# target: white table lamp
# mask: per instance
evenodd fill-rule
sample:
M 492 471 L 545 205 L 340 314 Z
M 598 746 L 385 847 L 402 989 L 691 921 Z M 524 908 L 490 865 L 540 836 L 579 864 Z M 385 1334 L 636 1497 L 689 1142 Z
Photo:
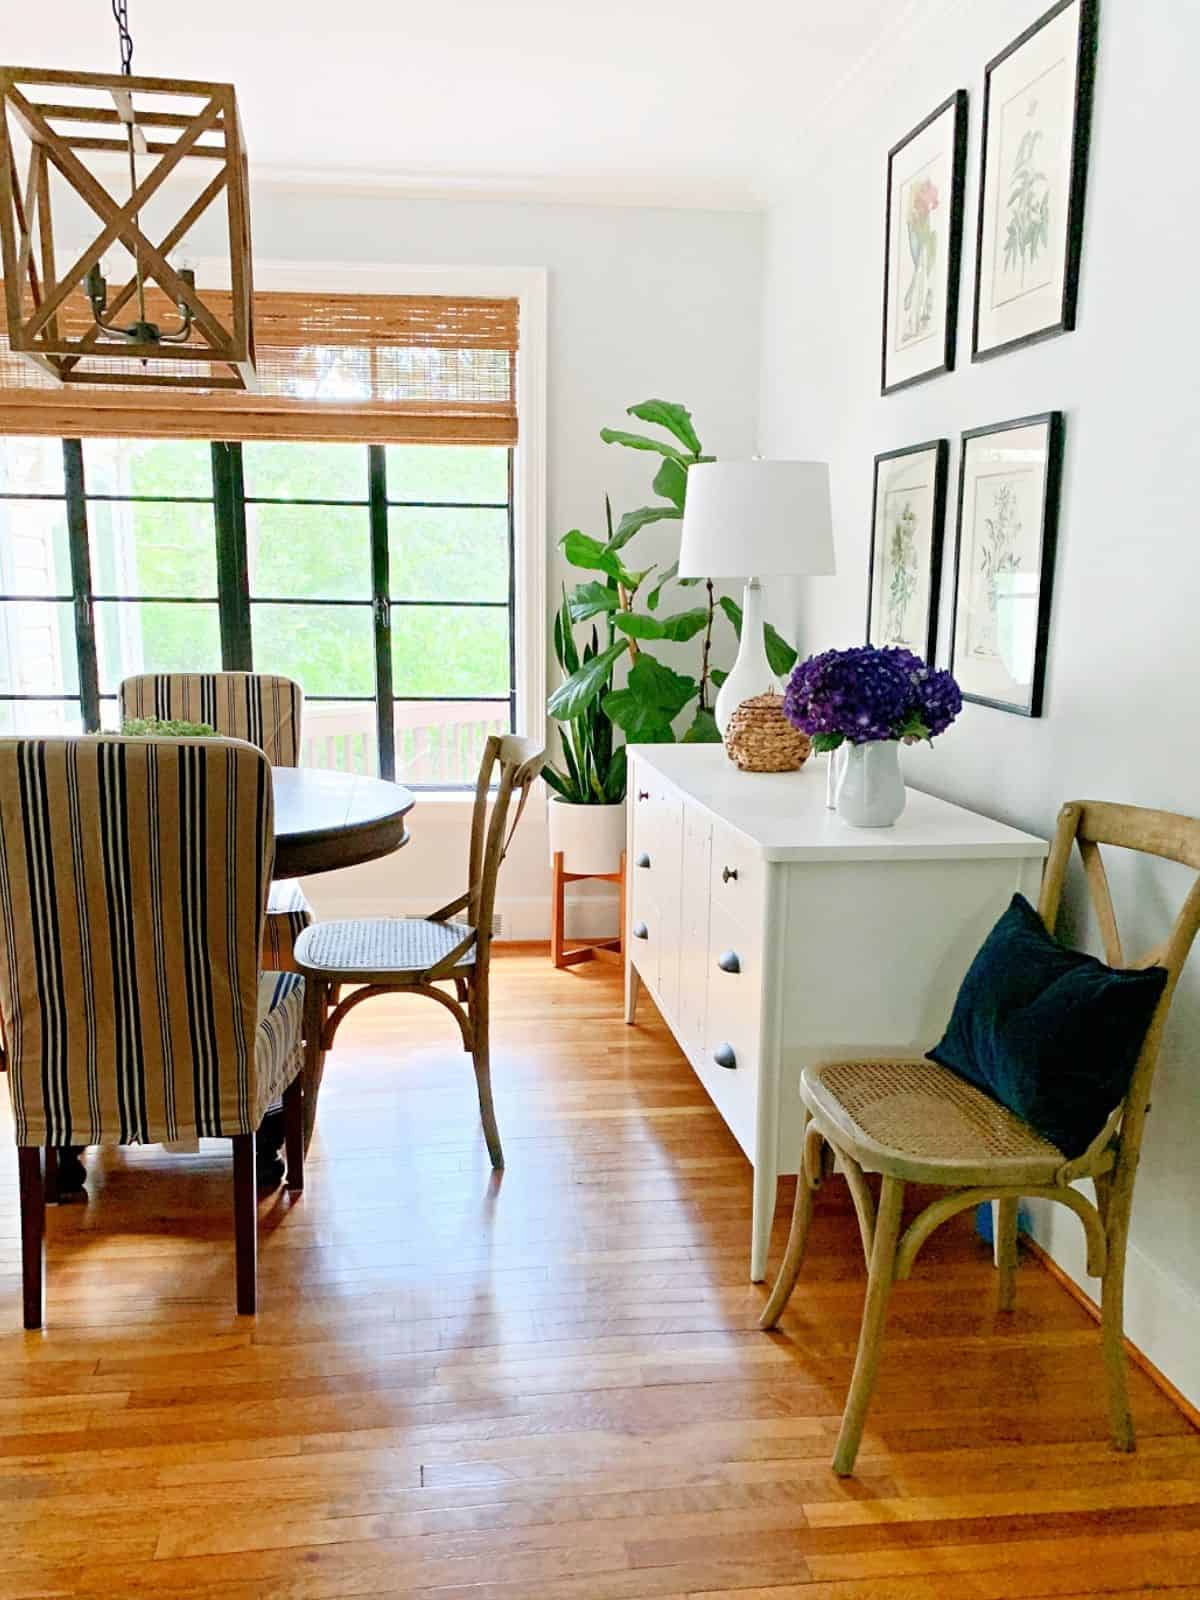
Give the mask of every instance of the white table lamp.
M 722 736 L 736 707 L 749 697 L 780 688 L 766 655 L 761 579 L 782 576 L 831 575 L 835 572 L 828 464 L 823 462 L 759 459 L 698 464 L 689 468 L 678 570 L 679 577 L 745 578 L 743 621 L 738 657 L 715 702 L 715 717 Z

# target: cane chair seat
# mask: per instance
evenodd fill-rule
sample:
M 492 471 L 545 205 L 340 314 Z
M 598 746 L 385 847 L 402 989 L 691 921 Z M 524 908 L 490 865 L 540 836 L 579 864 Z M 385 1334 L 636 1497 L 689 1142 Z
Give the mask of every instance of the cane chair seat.
M 863 1169 L 925 1183 L 957 1185 L 981 1181 L 977 1175 L 986 1172 L 989 1181 L 1039 1185 L 1052 1184 L 1068 1161 L 1065 1155 L 1020 1118 L 973 1085 L 942 1066 L 926 1059 L 888 1059 L 833 1062 L 804 1070 L 801 1080 L 801 1094 L 819 1126 L 850 1147 Z
M 336 982 L 397 982 L 410 974 L 415 981 L 443 960 L 473 931 L 466 924 L 413 918 L 378 918 L 323 922 L 306 929 L 296 944 L 295 955 L 305 971 Z M 455 966 L 464 970 L 475 965 L 476 949 L 474 943 L 459 956 Z

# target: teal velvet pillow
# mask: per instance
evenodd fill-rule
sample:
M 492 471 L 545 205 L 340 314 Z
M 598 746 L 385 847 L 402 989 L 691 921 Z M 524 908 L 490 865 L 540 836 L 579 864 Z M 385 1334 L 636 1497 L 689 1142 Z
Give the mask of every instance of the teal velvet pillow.
M 1136 972 L 1114 969 L 1090 955 L 1068 949 L 1049 935 L 1029 901 L 1017 893 L 977 954 L 961 986 L 945 1036 L 928 1057 L 970 1081 L 1021 1117 L 1072 1159 L 1085 1150 L 1127 1091 L 1141 1046 L 1168 975 L 1160 966 Z

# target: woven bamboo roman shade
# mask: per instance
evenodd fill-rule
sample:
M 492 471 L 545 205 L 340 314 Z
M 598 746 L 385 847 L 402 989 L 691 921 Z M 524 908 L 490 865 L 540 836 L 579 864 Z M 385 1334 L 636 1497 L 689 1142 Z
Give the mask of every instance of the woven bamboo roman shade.
M 102 384 L 59 386 L 0 341 L 0 434 L 36 434 L 75 437 L 204 437 L 223 440 L 290 439 L 317 441 L 348 439 L 371 442 L 511 445 L 517 438 L 516 381 L 518 302 L 514 299 L 258 291 L 255 295 L 257 393 L 132 392 Z M 60 325 L 71 337 L 87 335 L 92 319 L 83 295 L 75 295 L 60 314 Z M 147 294 L 148 315 L 169 319 L 173 310 L 156 287 Z M 205 297 L 219 316 L 228 297 L 209 292 Z

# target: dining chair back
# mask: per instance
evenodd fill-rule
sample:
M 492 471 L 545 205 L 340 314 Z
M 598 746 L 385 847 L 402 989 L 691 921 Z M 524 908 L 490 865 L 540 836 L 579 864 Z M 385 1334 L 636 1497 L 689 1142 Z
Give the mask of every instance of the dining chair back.
M 119 688 L 122 720 L 151 718 L 208 724 L 219 735 L 248 742 L 263 750 L 272 766 L 296 767 L 300 760 L 304 698 L 301 686 L 288 678 L 265 674 L 238 672 L 146 674 L 125 679 Z M 314 920 L 312 908 L 298 881 L 282 880 L 272 883 L 264 931 L 261 964 L 266 971 L 295 971 L 294 946 L 300 935 Z
M 249 1241 L 253 1245 L 254 1133 L 268 1105 L 294 1082 L 301 1066 L 302 979 L 289 973 L 261 978 L 259 956 L 274 844 L 270 767 L 263 753 L 248 744 L 220 739 L 132 739 L 103 737 L 0 739 L 0 1012 L 9 1049 L 8 1079 L 26 1225 L 26 1325 L 41 1326 L 41 1210 L 44 1200 L 40 1147 L 159 1143 L 194 1137 L 231 1137 L 240 1181 L 249 1170 Z M 246 1216 L 239 1211 L 239 1303 L 243 1295 Z
M 1124 954 L 1101 847 L 1115 847 L 1179 863 L 1200 874 L 1200 819 L 1139 807 L 1094 801 L 1072 801 L 1061 807 L 1037 908 L 1046 930 L 1054 934 L 1069 866 L 1077 849 L 1107 962 L 1125 969 L 1163 968 L 1167 974 L 1125 1095 L 1085 1151 L 1071 1159 L 992 1098 L 932 1061 L 889 1058 L 817 1064 L 800 1075 L 806 1135 L 789 1242 L 760 1326 L 774 1328 L 788 1301 L 804 1258 L 815 1192 L 834 1161 L 849 1182 L 870 1274 L 855 1367 L 833 1464 L 837 1472 L 852 1471 L 878 1367 L 884 1322 L 892 1282 L 907 1277 L 925 1240 L 944 1222 L 982 1202 L 994 1202 L 1000 1310 L 1014 1307 L 1019 1201 L 1028 1197 L 1055 1202 L 1076 1213 L 1085 1231 L 1088 1274 L 1101 1280 L 1100 1314 L 1111 1432 L 1117 1449 L 1134 1449 L 1123 1330 L 1124 1277 L 1131 1207 L 1151 1089 L 1165 1027 L 1180 974 L 1200 928 L 1200 875 L 1193 880 L 1164 939 L 1130 962 Z M 921 1209 L 901 1233 L 901 1208 L 907 1183 L 933 1184 L 947 1191 Z M 877 1208 L 864 1174 L 882 1175 Z M 1081 1179 L 1093 1180 L 1095 1205 L 1074 1185 Z
M 122 720 L 155 718 L 207 724 L 222 736 L 244 740 L 262 749 L 273 766 L 297 767 L 300 760 L 304 696 L 300 685 L 285 677 L 267 674 L 225 671 L 210 673 L 143 674 L 126 678 L 120 686 L 119 697 Z
M 482 1124 L 493 1167 L 504 1166 L 491 1089 L 489 1033 L 490 960 L 498 874 L 544 758 L 544 749 L 535 741 L 509 735 L 488 737 L 477 778 L 468 853 L 468 887 L 461 895 L 424 918 L 377 918 L 318 923 L 303 933 L 295 948 L 296 963 L 307 984 L 305 1099 L 307 1135 L 311 1135 L 324 1059 L 343 1020 L 355 1006 L 376 995 L 401 991 L 424 994 L 450 1010 L 459 1027 L 464 1047 L 473 1057 Z M 343 985 L 355 985 L 346 998 L 331 1004 Z

